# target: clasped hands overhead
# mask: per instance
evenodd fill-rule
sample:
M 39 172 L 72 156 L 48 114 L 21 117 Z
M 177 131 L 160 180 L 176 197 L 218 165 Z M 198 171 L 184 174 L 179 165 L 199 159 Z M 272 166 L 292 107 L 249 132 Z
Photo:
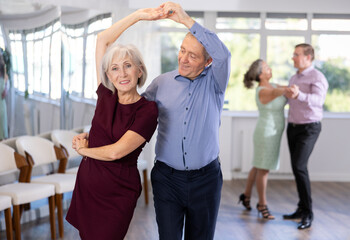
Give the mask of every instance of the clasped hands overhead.
M 164 19 L 168 18 L 180 23 L 182 19 L 188 17 L 188 14 L 184 11 L 180 5 L 172 2 L 165 2 L 158 7 L 156 8 L 148 8 L 140 9 L 137 11 L 139 14 L 140 20 L 153 20 Z

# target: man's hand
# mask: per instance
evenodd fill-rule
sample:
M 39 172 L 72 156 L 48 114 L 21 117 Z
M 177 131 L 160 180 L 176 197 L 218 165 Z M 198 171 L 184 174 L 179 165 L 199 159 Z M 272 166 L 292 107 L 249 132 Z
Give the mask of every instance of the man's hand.
M 298 97 L 299 93 L 299 88 L 298 86 L 293 84 L 293 85 L 287 88 L 286 87 L 285 96 L 288 98 L 296 99 Z
M 184 24 L 186 27 L 190 29 L 194 23 L 195 22 L 183 9 L 180 5 L 172 2 L 167 2 L 162 4 L 161 3 L 160 7 L 163 11 L 163 14 L 168 18 L 178 23 Z

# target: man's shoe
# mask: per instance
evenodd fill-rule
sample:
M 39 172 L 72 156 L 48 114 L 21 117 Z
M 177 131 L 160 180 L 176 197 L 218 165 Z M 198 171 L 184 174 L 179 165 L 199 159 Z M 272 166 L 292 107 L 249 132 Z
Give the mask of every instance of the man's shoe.
M 313 218 L 309 215 L 304 215 L 306 216 L 303 216 L 301 221 L 300 221 L 298 225 L 298 229 L 306 229 L 311 227 L 312 219 Z
M 283 215 L 283 219 L 287 220 L 291 220 L 300 219 L 302 218 L 303 214 L 302 210 L 299 207 L 294 213 L 287 215 L 289 214 Z

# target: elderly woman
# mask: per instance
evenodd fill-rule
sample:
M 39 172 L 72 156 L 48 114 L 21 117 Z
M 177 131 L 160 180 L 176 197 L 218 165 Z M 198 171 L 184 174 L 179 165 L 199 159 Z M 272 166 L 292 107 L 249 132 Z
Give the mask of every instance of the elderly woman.
M 269 211 L 267 206 L 266 193 L 268 175 L 269 171 L 278 169 L 279 165 L 279 154 L 281 138 L 285 124 L 284 111 L 284 107 L 287 102 L 287 100 L 284 95 L 286 88 L 269 82 L 272 76 L 271 69 L 265 61 L 258 59 L 252 63 L 249 69 L 244 76 L 244 86 L 251 89 L 254 85 L 254 81 L 259 83 L 256 89 L 256 102 L 259 112 L 259 116 L 254 133 L 254 153 L 253 166 L 249 173 L 245 192 L 240 195 L 239 199 L 247 210 L 251 210 L 250 201 L 251 193 L 255 181 L 259 199 L 257 206 L 258 213 L 261 214 L 264 219 L 274 219 L 274 217 Z
M 73 140 L 73 147 L 80 155 L 84 156 L 80 165 L 70 207 L 66 218 L 73 226 L 77 228 L 82 239 L 107 239 L 115 240 L 125 238 L 141 189 L 140 177 L 137 167 L 137 159 L 144 146 L 151 138 L 157 126 L 158 109 L 155 102 L 148 101 L 137 93 L 137 86 L 142 86 L 145 82 L 147 75 L 146 68 L 139 52 L 135 47 L 129 45 L 125 46 L 113 44 L 116 39 L 128 28 L 140 20 L 154 20 L 163 16 L 161 8 L 156 9 L 141 9 L 120 20 L 98 35 L 96 49 L 96 61 L 98 85 L 97 93 L 98 97 L 96 107 L 89 134 L 85 133 L 76 136 Z

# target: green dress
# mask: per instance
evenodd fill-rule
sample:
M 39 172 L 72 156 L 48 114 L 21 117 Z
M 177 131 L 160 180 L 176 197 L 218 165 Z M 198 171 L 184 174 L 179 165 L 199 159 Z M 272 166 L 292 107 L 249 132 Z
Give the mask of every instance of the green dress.
M 0 77 L 0 140 L 7 138 L 8 138 L 8 131 L 7 116 L 7 112 L 6 103 L 5 99 L 2 99 L 2 92 L 4 91 L 5 87 L 5 81 L 3 77 Z
M 257 87 L 256 92 L 256 103 L 258 107 L 259 112 L 259 116 L 256 127 L 254 133 L 254 153 L 253 166 L 260 169 L 275 170 L 279 169 L 279 158 L 280 144 L 283 131 L 285 126 L 284 107 L 287 101 L 287 100 L 283 95 L 278 97 L 266 104 L 262 104 L 259 99 L 259 94 L 260 90 L 265 87 Z M 272 84 L 273 88 L 277 85 Z

